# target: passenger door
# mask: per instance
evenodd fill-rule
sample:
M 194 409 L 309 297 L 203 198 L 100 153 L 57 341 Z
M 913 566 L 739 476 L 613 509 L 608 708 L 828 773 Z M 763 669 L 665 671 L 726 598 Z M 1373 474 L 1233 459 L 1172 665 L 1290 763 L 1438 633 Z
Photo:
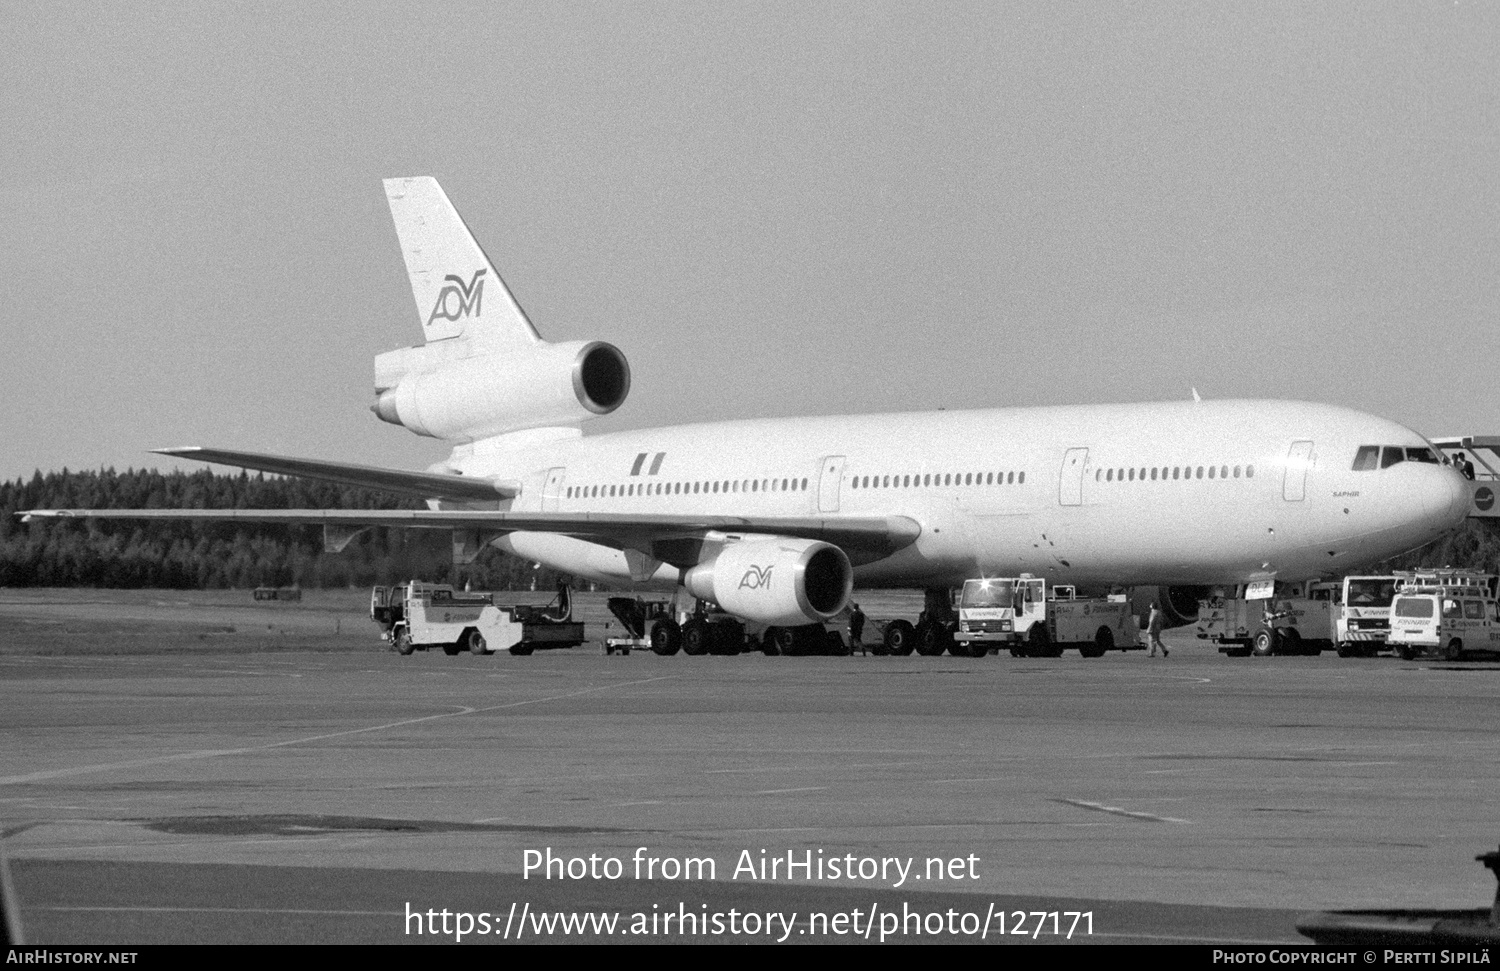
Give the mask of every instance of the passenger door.
M 1284 475 L 1284 500 L 1302 502 L 1305 498 L 1305 486 L 1313 445 L 1312 441 L 1303 440 L 1294 442 L 1289 448 Z
M 1083 481 L 1088 452 L 1088 448 L 1074 448 L 1067 450 L 1063 459 L 1060 477 L 1059 503 L 1064 506 L 1078 506 L 1082 504 Z
M 846 463 L 846 456 L 829 456 L 822 459 L 818 490 L 818 511 L 834 513 L 839 512 L 841 480 Z
M 558 511 L 562 497 L 566 471 L 565 467 L 555 467 L 548 470 L 543 488 L 541 506 L 542 511 Z

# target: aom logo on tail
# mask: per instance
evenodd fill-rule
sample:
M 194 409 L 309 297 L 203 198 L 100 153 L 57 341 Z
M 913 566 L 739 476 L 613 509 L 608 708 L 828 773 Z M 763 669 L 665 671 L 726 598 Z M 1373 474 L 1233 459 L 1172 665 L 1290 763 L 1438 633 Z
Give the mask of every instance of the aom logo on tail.
M 480 316 L 485 270 L 481 268 L 475 272 L 469 282 L 465 284 L 461 277 L 449 274 L 445 278 L 445 285 L 439 295 L 427 322 L 429 327 L 438 319 L 456 321 L 471 314 L 475 317 Z
M 748 588 L 754 590 L 770 585 L 774 564 L 761 569 L 752 565 L 743 576 L 739 584 L 739 589 Z

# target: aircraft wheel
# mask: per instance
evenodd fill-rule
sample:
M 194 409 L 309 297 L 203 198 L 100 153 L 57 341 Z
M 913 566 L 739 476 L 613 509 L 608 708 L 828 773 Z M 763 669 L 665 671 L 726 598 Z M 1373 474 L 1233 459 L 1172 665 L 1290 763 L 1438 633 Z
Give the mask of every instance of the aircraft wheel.
M 1455 638 L 1448 642 L 1443 651 L 1443 659 L 1450 661 L 1456 661 L 1461 658 L 1463 651 L 1462 640 Z
M 1291 655 L 1300 655 L 1308 652 L 1296 628 L 1285 628 L 1278 631 L 1280 638 L 1279 653 Z
M 850 656 L 852 651 L 849 645 L 845 643 L 842 636 L 836 631 L 826 631 L 824 639 L 826 653 L 830 656 Z
M 509 653 L 514 656 L 527 656 L 532 654 L 534 649 L 532 644 L 522 642 L 515 645 L 509 648 Z
M 1254 656 L 1261 657 L 1271 656 L 1277 652 L 1280 639 L 1274 629 L 1267 627 L 1262 627 L 1256 633 L 1251 644 L 1251 652 Z
M 905 656 L 912 653 L 915 643 L 915 629 L 910 622 L 903 620 L 896 620 L 887 625 L 883 637 L 883 644 L 888 654 Z
M 761 649 L 763 654 L 767 656 L 777 656 L 781 654 L 780 646 L 777 637 L 777 632 L 780 628 L 772 627 L 768 627 L 763 633 L 761 639 Z
M 695 618 L 682 625 L 680 633 L 681 646 L 684 653 L 691 656 L 700 656 L 708 653 L 711 645 L 712 632 L 708 623 L 704 620 Z
M 651 629 L 650 641 L 653 652 L 663 656 L 675 655 L 682 646 L 682 628 L 674 621 L 667 618 L 656 620 Z
M 1403 644 L 1398 647 L 1397 652 L 1402 659 L 1408 661 L 1414 660 L 1417 655 L 1415 650 L 1411 645 Z
M 1024 647 L 1019 644 L 1009 647 L 1009 652 L 1012 657 L 1023 657 L 1027 655 Z
M 466 646 L 470 653 L 481 656 L 489 654 L 485 639 L 481 632 L 476 629 L 470 631 L 466 639 Z
M 395 634 L 394 641 L 395 650 L 401 655 L 406 656 L 412 654 L 415 648 L 408 630 L 404 628 Z
M 942 653 L 944 646 L 937 625 L 927 622 L 923 622 L 915 627 L 915 649 L 917 654 L 924 656 L 934 656 Z

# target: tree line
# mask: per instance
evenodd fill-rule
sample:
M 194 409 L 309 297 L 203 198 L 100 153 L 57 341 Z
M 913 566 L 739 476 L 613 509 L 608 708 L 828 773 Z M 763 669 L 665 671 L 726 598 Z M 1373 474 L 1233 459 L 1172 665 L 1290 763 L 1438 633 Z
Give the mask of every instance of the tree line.
M 349 486 L 248 473 L 218 474 L 206 469 L 190 473 L 147 470 L 63 471 L 0 484 L 0 586 L 220 589 L 269 585 L 314 588 L 359 587 L 413 579 L 469 585 L 478 590 L 552 589 L 560 575 L 489 547 L 473 565 L 452 565 L 450 530 L 372 529 L 360 534 L 339 554 L 324 554 L 321 526 L 86 520 L 39 520 L 25 525 L 13 513 L 28 508 L 164 509 L 313 508 L 368 510 L 423 508 L 422 501 Z M 1428 548 L 1382 563 L 1370 571 L 1444 565 L 1495 570 L 1500 566 L 1500 522 L 1470 519 L 1455 533 Z
M 219 474 L 210 470 L 163 472 L 152 469 L 70 471 L 66 469 L 0 484 L 0 587 L 84 587 L 206 589 L 299 586 L 307 588 L 359 587 L 415 579 L 458 584 L 484 590 L 551 588 L 558 578 L 554 572 L 488 547 L 474 564 L 453 566 L 450 530 L 372 528 L 360 534 L 338 554 L 324 554 L 322 526 L 255 524 L 46 519 L 23 524 L 14 513 L 31 508 L 168 509 L 312 508 L 374 510 L 423 508 L 422 501 L 351 486 L 247 473 Z

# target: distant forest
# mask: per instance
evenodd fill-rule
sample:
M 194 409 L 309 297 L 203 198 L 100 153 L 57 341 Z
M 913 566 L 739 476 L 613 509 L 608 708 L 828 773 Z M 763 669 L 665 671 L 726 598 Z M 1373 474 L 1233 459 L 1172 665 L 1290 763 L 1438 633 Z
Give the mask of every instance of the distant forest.
M 24 525 L 14 512 L 32 508 L 274 508 L 388 509 L 423 508 L 421 501 L 358 488 L 278 477 L 216 474 L 207 469 L 191 473 L 148 470 L 63 471 L 0 484 L 0 586 L 220 589 L 269 585 L 314 588 L 360 587 L 411 579 L 471 585 L 479 590 L 552 589 L 556 573 L 488 547 L 473 565 L 453 566 L 450 530 L 375 528 L 360 534 L 339 554 L 324 554 L 322 526 L 212 524 L 119 521 L 39 520 Z
M 66 470 L 0 484 L 0 586 L 214 589 L 269 585 L 314 588 L 358 587 L 414 579 L 470 585 L 477 590 L 552 589 L 558 574 L 488 547 L 471 566 L 452 565 L 450 531 L 374 528 L 358 536 L 340 554 L 323 553 L 321 526 L 302 526 L 45 520 L 23 525 L 14 512 L 30 508 L 296 508 L 383 509 L 422 508 L 420 501 L 357 488 L 276 477 L 143 470 L 71 472 Z M 1470 519 L 1457 533 L 1430 548 L 1392 560 L 1371 571 L 1422 565 L 1453 565 L 1496 570 L 1500 565 L 1500 523 Z

